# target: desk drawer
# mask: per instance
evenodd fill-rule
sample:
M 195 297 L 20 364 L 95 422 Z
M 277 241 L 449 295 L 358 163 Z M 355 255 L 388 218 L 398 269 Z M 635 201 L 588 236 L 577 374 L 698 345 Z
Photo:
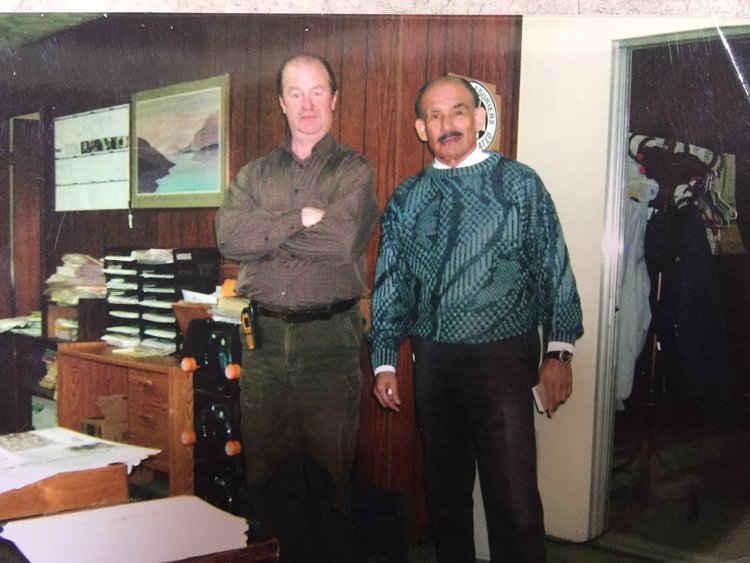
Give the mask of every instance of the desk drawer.
M 168 383 L 166 377 L 158 375 L 130 370 L 128 377 L 128 416 L 130 443 L 137 445 L 159 448 L 165 453 L 167 449 L 169 427 L 168 414 Z

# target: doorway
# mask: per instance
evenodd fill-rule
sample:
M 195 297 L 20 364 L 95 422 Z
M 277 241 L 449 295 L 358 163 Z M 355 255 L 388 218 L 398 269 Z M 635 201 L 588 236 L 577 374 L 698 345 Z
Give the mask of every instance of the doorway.
M 605 280 L 618 312 L 605 338 L 607 373 L 614 375 L 613 399 L 622 401 L 612 420 L 610 495 L 607 507 L 610 531 L 679 560 L 695 554 L 735 558 L 750 553 L 750 544 L 742 532 L 750 522 L 745 507 L 750 499 L 750 450 L 747 438 L 750 415 L 750 363 L 745 358 L 750 341 L 750 302 L 745 289 L 750 278 L 750 230 L 750 91 L 746 77 L 750 70 L 750 28 L 732 28 L 728 30 L 716 29 L 621 42 L 616 46 L 615 85 L 612 143 L 613 190 L 608 207 L 607 230 L 622 249 L 629 224 L 625 209 L 632 194 L 626 170 L 635 166 L 636 175 L 644 170 L 644 147 L 655 147 L 655 156 L 696 154 L 727 176 L 727 161 L 710 163 L 714 154 L 732 156 L 733 190 L 730 205 L 738 213 L 735 219 L 705 231 L 711 255 L 702 271 L 714 277 L 718 305 L 710 312 L 720 320 L 723 331 L 711 331 L 711 353 L 724 346 L 726 365 L 717 360 L 697 372 L 696 384 L 691 388 L 686 376 L 696 364 L 682 365 L 679 360 L 700 349 L 670 346 L 662 323 L 666 317 L 657 267 L 649 269 L 648 331 L 642 334 L 642 346 L 633 366 L 631 386 L 622 400 L 618 369 L 623 362 L 619 349 L 627 330 L 622 318 L 633 309 L 632 298 L 623 287 L 625 264 L 621 257 L 606 264 Z M 666 182 L 645 169 L 658 196 Z M 705 298 L 682 318 L 695 320 Z M 646 212 L 649 222 L 659 206 L 651 202 Z M 671 328 L 678 331 L 689 324 L 681 320 Z M 657 240 L 652 230 L 649 241 Z M 655 265 L 653 254 L 647 261 Z

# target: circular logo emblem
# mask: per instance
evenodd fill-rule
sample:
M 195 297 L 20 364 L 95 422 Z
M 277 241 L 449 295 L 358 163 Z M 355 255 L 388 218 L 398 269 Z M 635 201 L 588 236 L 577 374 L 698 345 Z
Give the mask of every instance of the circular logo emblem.
M 486 88 L 484 84 L 476 80 L 469 80 L 470 83 L 477 93 L 480 101 L 480 105 L 485 108 L 486 112 L 485 124 L 482 130 L 478 132 L 477 144 L 480 149 L 484 150 L 491 147 L 496 137 L 498 125 L 498 113 L 495 99 L 491 92 Z

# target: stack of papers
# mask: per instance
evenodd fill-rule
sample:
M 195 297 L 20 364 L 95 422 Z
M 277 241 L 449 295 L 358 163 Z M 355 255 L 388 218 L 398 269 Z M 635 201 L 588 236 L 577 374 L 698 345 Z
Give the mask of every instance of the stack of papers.
M 174 263 L 174 254 L 172 249 L 149 249 L 147 250 L 133 250 L 131 256 L 140 263 L 149 264 L 170 264 Z
M 0 319 L 0 332 L 14 331 L 32 335 L 35 336 L 41 336 L 41 312 L 27 316 Z
M 56 353 L 54 350 L 47 348 L 44 353 L 42 360 L 46 367 L 46 371 L 45 374 L 39 382 L 39 387 L 53 391 L 56 389 L 58 372 L 57 371 Z
M 166 356 L 176 353 L 176 343 L 154 337 L 152 338 L 146 338 L 142 339 L 139 347 L 146 350 L 152 350 L 155 355 Z
M 221 322 L 237 324 L 241 324 L 241 314 L 244 308 L 249 307 L 249 299 L 238 296 L 222 296 L 218 298 L 217 305 L 209 309 L 213 319 L 218 322 Z
M 28 432 L 0 435 L 0 493 L 25 486 L 60 473 L 98 468 L 114 463 L 125 463 L 129 472 L 145 458 L 157 454 L 160 450 L 107 441 L 63 428 L 56 427 Z
M 101 340 L 112 346 L 119 348 L 132 348 L 136 347 L 140 344 L 141 340 L 138 334 L 134 336 L 115 332 L 108 328 L 108 332 L 100 338 Z
M 62 259 L 62 265 L 57 267 L 56 272 L 46 280 L 47 287 L 46 294 L 52 302 L 72 306 L 77 305 L 79 298 L 104 298 L 106 294 L 105 280 L 101 261 L 84 254 L 65 254 Z

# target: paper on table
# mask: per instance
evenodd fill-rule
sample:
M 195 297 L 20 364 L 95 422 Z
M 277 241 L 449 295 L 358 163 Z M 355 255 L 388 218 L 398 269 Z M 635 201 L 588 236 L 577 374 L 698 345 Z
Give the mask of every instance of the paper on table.
M 126 464 L 129 472 L 145 458 L 157 454 L 160 450 L 107 441 L 63 428 L 56 427 L 46 429 L 0 436 L 0 493 L 25 486 L 51 476 L 61 473 L 102 467 L 114 463 Z
M 145 320 L 158 323 L 172 324 L 176 322 L 176 318 L 173 314 L 169 315 L 154 313 L 144 313 L 141 317 Z
M 174 254 L 172 249 L 165 249 L 154 248 L 146 250 L 134 250 L 131 254 L 138 262 L 146 264 L 170 264 L 174 262 Z
M 141 341 L 138 333 L 131 335 L 123 334 L 117 330 L 112 333 L 107 333 L 99 339 L 114 347 L 124 348 L 129 348 L 138 346 Z
M 178 496 L 149 501 L 135 502 L 109 507 L 79 511 L 9 522 L 5 525 L 1 535 L 14 543 L 29 561 L 54 561 L 58 563 L 85 563 L 89 562 L 128 563 L 135 561 L 143 563 L 171 561 L 241 548 L 246 545 L 248 525 L 244 519 L 225 512 L 196 497 L 190 496 Z
M 164 301 L 156 299 L 144 299 L 139 302 L 140 305 L 144 307 L 148 307 L 162 309 L 167 309 L 172 310 L 172 301 Z
M 216 294 L 207 294 L 189 290 L 183 289 L 182 292 L 184 301 L 192 303 L 212 304 L 216 304 L 217 300 Z

